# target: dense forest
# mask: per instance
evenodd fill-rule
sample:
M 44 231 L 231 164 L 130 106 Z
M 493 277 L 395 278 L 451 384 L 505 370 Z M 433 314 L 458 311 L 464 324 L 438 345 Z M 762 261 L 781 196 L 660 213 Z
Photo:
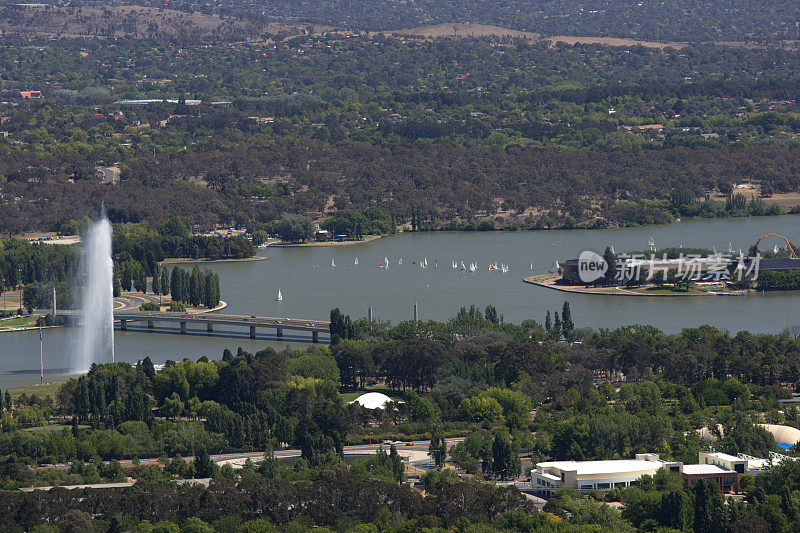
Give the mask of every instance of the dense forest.
M 205 229 L 221 224 L 256 228 L 294 212 L 319 220 L 338 210 L 384 208 L 400 223 L 430 229 L 497 229 L 606 226 L 667 222 L 676 216 L 732 216 L 717 206 L 737 191 L 763 198 L 766 204 L 737 214 L 776 214 L 793 208 L 798 185 L 798 55 L 789 51 L 703 47 L 676 50 L 465 40 L 420 41 L 378 37 L 302 36 L 277 44 L 176 44 L 169 41 L 119 39 L 108 45 L 92 39 L 31 40 L 8 36 L 0 52 L 3 136 L 0 140 L 0 229 L 12 234 L 27 230 L 58 230 L 94 211 L 104 198 L 112 222 L 147 222 L 154 227 L 176 214 Z M 679 187 L 690 192 L 695 207 L 681 212 L 670 200 Z M 40 89 L 44 98 L 20 100 L 20 90 Z M 156 101 L 137 105 L 124 102 L 138 97 Z M 103 184 L 98 169 L 116 176 Z
M 756 424 L 762 421 L 800 427 L 799 410 L 777 403 L 800 387 L 800 340 L 790 330 L 779 335 L 732 334 L 703 325 L 670 336 L 649 325 L 596 331 L 574 324 L 567 303 L 548 314 L 543 325 L 533 319 L 518 325 L 506 323 L 495 307 L 462 309 L 449 322 L 392 323 L 356 320 L 331 311 L 333 346 L 298 350 L 225 351 L 220 360 L 170 361 L 158 371 L 147 357 L 135 365 L 124 363 L 94 365 L 88 374 L 66 382 L 54 396 L 0 395 L 0 484 L 7 490 L 33 485 L 89 483 L 137 478 L 138 485 L 116 491 L 22 493 L 1 491 L 0 520 L 27 530 L 44 521 L 64 526 L 78 520 L 105 529 L 110 521 L 143 532 L 163 521 L 229 531 L 263 519 L 259 527 L 304 528 L 315 525 L 342 528 L 392 517 L 384 530 L 403 531 L 432 526 L 466 528 L 471 522 L 498 529 L 562 531 L 564 527 L 594 524 L 604 531 L 708 526 L 703 531 L 740 531 L 743 523 L 778 525 L 777 531 L 791 531 L 797 519 L 800 470 L 796 461 L 781 463 L 762 475 L 742 477 L 746 500 L 726 504 L 715 482 L 684 489 L 682 480 L 664 471 L 631 487 L 582 497 L 562 490 L 538 513 L 516 490 L 493 485 L 521 474 L 521 460 L 627 458 L 644 451 L 692 464 L 710 445 L 695 432 L 702 427 L 719 427 L 714 450 L 763 456 L 778 449 L 772 436 Z M 398 439 L 430 439 L 430 459 L 444 468 L 423 475 L 424 496 L 402 484 L 406 477 L 394 447 L 345 465 L 341 457 L 344 445 Z M 264 457 L 237 470 L 215 464 L 208 454 L 266 449 Z M 346 395 L 365 390 L 382 390 L 394 398 L 386 409 L 370 410 L 344 400 Z M 279 463 L 273 453 L 288 446 L 301 451 L 296 464 Z M 209 488 L 175 485 L 171 479 L 214 478 Z M 624 502 L 622 514 L 606 505 L 608 501 Z M 466 437 L 447 446 L 444 437 Z M 69 469 L 46 466 L 70 461 Z M 158 456 L 157 464 L 138 460 Z

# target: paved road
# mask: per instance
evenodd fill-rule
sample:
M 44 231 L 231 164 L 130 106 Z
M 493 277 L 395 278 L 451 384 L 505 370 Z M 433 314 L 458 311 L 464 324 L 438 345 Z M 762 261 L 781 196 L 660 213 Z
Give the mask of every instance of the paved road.
M 429 441 L 414 441 L 409 444 L 403 443 L 396 446 L 399 455 L 408 461 L 409 465 L 423 472 L 433 467 L 428 452 Z M 264 451 L 210 454 L 211 459 L 218 464 L 230 464 L 235 468 L 241 468 L 248 459 L 257 462 L 264 458 Z M 374 454 L 381 447 L 388 452 L 390 445 L 386 444 L 347 445 L 343 449 L 344 455 L 365 455 Z M 285 459 L 299 457 L 301 453 L 301 449 L 289 448 L 275 451 L 274 454 L 277 459 Z M 160 463 L 158 458 L 139 459 L 139 463 L 144 465 Z M 65 469 L 70 467 L 66 464 L 57 464 L 55 465 L 46 465 L 39 468 L 46 468 Z M 463 441 L 463 437 L 447 439 L 447 444 L 453 444 Z M 120 460 L 121 465 L 133 465 L 133 460 Z M 194 456 L 184 456 L 183 460 L 188 461 L 194 460 Z
M 114 184 L 116 180 L 117 172 L 114 167 L 97 167 L 97 169 L 102 175 L 102 184 Z

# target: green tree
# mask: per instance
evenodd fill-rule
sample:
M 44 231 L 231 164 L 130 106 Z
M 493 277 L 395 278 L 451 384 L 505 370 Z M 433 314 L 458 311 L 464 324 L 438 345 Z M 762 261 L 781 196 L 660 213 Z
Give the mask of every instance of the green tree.
M 160 284 L 161 290 L 160 294 L 167 296 L 166 295 L 170 294 L 170 280 L 169 273 L 167 267 L 163 267 L 161 271 L 161 277 Z
M 493 305 L 487 305 L 485 312 L 485 319 L 493 324 L 499 324 L 499 318 L 497 310 Z
M 164 236 L 180 237 L 187 238 L 191 235 L 188 227 L 184 221 L 178 216 L 173 216 L 160 224 L 158 228 L 159 233 Z
M 553 325 L 551 331 L 552 336 L 557 340 L 561 339 L 562 325 L 560 316 L 558 312 L 554 312 L 554 318 Z
M 438 424 L 433 426 L 431 433 L 431 440 L 429 446 L 429 455 L 433 460 L 436 467 L 441 467 L 444 465 L 447 458 L 447 449 L 446 440 L 442 434 L 442 429 Z
M 492 459 L 491 468 L 492 474 L 504 480 L 519 474 L 521 468 L 519 458 L 514 449 L 510 433 L 504 428 L 499 428 L 494 431 L 494 439 L 492 445 Z
M 727 513 L 723 496 L 718 484 L 712 480 L 699 479 L 692 488 L 694 493 L 695 499 L 694 531 L 697 533 L 720 533 L 727 530 Z
M 165 417 L 173 419 L 179 417 L 183 412 L 184 408 L 184 404 L 177 392 L 173 392 L 172 395 L 164 400 L 164 404 L 162 408 L 162 413 Z
M 402 459 L 398 453 L 395 445 L 391 445 L 389 454 L 388 458 L 390 467 L 394 477 L 395 481 L 399 482 L 403 481 L 405 469 Z
M 215 530 L 208 524 L 202 520 L 196 517 L 191 517 L 185 521 L 183 525 L 180 530 L 180 533 L 215 533 Z
M 571 312 L 569 302 L 565 301 L 562 307 L 561 318 L 561 323 L 565 338 L 569 337 L 574 328 L 574 324 L 571 316 Z
M 611 251 L 610 247 L 606 247 L 605 252 L 604 250 L 603 258 L 607 265 L 607 269 L 604 275 L 604 281 L 605 285 L 612 285 L 616 283 L 617 269 L 617 265 L 616 258 L 615 254 Z
M 196 452 L 193 464 L 196 477 L 201 478 L 210 478 L 214 477 L 218 468 L 216 464 L 211 459 L 207 451 L 203 446 Z
M 276 227 L 276 231 L 281 240 L 288 242 L 304 242 L 313 238 L 314 234 L 314 228 L 310 219 L 304 215 L 284 213 L 278 222 Z

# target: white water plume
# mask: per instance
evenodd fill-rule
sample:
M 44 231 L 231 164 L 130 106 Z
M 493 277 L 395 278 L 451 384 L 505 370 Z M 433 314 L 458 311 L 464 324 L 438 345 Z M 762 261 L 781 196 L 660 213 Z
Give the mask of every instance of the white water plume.
M 74 372 L 87 372 L 92 363 L 114 361 L 113 296 L 112 226 L 104 215 L 103 218 L 90 225 L 83 241 L 81 292 L 80 302 L 82 315 L 80 321 L 77 346 L 72 358 L 72 365 Z

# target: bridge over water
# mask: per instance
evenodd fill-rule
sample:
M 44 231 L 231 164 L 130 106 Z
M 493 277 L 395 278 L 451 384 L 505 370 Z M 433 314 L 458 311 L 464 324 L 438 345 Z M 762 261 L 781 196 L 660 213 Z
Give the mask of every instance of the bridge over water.
M 177 323 L 180 329 L 168 331 L 181 334 L 187 334 L 187 327 L 192 324 L 205 325 L 207 335 L 213 334 L 215 327 L 242 327 L 249 328 L 250 339 L 255 339 L 257 328 L 275 329 L 277 338 L 282 338 L 284 330 L 310 332 L 312 342 L 320 342 L 319 333 L 329 334 L 330 328 L 330 321 L 298 318 L 272 317 L 208 313 L 161 312 L 133 310 L 119 310 L 114 312 L 114 321 L 119 323 L 119 330 L 126 331 L 130 323 L 146 323 L 148 329 L 154 329 L 156 323 Z M 77 311 L 58 311 L 58 314 L 79 318 L 81 313 Z

